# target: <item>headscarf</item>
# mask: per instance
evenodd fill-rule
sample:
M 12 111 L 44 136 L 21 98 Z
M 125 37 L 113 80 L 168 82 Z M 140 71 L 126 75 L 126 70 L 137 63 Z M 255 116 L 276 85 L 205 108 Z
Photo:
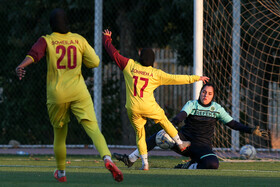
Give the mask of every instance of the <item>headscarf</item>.
M 68 20 L 65 11 L 63 9 L 57 8 L 52 11 L 50 15 L 50 25 L 53 32 L 57 32 L 63 34 L 65 34 L 70 31 L 69 29 Z
M 198 101 L 199 104 L 205 107 L 210 106 L 213 100 L 214 100 L 215 94 L 215 88 L 213 84 L 211 83 L 207 83 L 203 85 L 200 91 Z M 202 90 L 207 86 L 211 86 L 213 89 L 213 97 L 211 101 L 211 102 L 208 103 L 210 104 L 205 105 L 201 103 L 200 97 Z
M 155 55 L 154 51 L 150 48 L 143 48 L 141 51 L 140 56 L 140 60 L 139 60 L 141 64 L 141 65 L 146 66 L 153 66 L 155 59 Z

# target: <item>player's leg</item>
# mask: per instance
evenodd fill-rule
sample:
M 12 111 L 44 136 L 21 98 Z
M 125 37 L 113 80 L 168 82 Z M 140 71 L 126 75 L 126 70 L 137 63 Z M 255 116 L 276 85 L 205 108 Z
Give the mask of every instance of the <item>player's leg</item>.
M 210 146 L 206 145 L 203 146 L 199 145 L 195 145 L 190 147 L 190 151 L 192 156 L 192 158 L 197 164 L 197 166 L 195 166 L 195 164 L 192 166 L 190 166 L 190 169 L 218 169 L 219 165 L 219 161 L 215 154 Z
M 142 165 L 141 170 L 149 170 L 148 158 L 148 154 L 146 140 L 146 135 L 144 125 L 145 125 L 147 120 L 140 115 L 130 110 L 127 110 L 128 116 L 129 119 L 135 131 L 136 135 L 136 141 L 139 153 L 142 160 Z
M 123 162 L 126 166 L 130 167 L 140 158 L 140 154 L 137 148 L 136 150 L 134 150 L 131 154 L 127 155 L 128 154 L 123 154 L 113 153 L 114 157 L 118 160 Z M 147 150 L 149 151 L 153 149 L 156 145 L 156 140 L 155 142 L 156 134 L 158 133 L 156 133 L 154 134 L 148 138 L 146 142 L 147 146 Z
M 192 144 L 188 149 L 191 159 L 191 161 L 187 163 L 183 164 L 179 164 L 176 166 L 175 167 L 180 169 L 218 169 L 219 165 L 219 161 L 215 154 L 210 146 L 200 146 L 194 145 Z M 179 165 L 181 165 L 181 167 L 179 168 Z
M 183 151 L 182 152 L 178 146 L 174 146 L 170 149 L 173 151 L 183 156 L 188 157 L 190 156 L 190 149 L 192 145 L 191 145 L 188 147 Z M 189 139 L 184 136 L 181 132 L 178 132 L 178 135 L 182 141 L 189 141 Z
M 180 149 L 182 151 L 183 151 L 188 147 L 191 145 L 190 141 L 182 141 L 179 136 L 177 130 L 168 119 L 165 114 L 164 110 L 157 106 L 158 107 L 154 109 L 154 112 L 144 116 L 153 119 L 154 119 L 155 123 L 157 123 L 161 125 L 161 126 L 170 137 L 174 140 Z
M 53 128 L 54 134 L 54 144 L 53 142 L 54 147 L 54 151 L 56 162 L 57 168 L 54 173 L 54 177 L 60 182 L 66 182 L 66 171 L 65 173 L 66 165 L 66 140 L 68 128 L 68 124 L 66 124 L 61 128 Z
M 105 139 L 98 126 L 98 124 L 96 118 L 92 101 L 90 97 L 77 102 L 73 102 L 71 105 L 71 109 L 73 113 L 76 117 L 79 123 L 81 123 L 88 136 L 90 137 L 92 141 L 104 162 L 106 168 L 112 173 L 113 177 L 117 182 L 121 182 L 123 179 L 123 174 L 113 162 L 111 159 L 111 154 L 109 150 Z
M 96 148 L 99 153 L 102 159 L 104 156 L 108 156 L 111 157 L 111 154 L 109 150 L 105 139 L 98 126 L 97 122 L 85 120 L 81 120 L 81 122 L 80 122 L 82 125 L 87 134 L 91 139 Z
M 49 103 L 47 104 L 49 116 L 52 126 L 53 124 L 54 138 L 54 143 L 53 141 L 54 148 L 54 152 L 56 161 L 57 169 L 54 173 L 54 177 L 59 181 L 62 182 L 66 182 L 66 175 L 65 171 L 66 165 L 65 167 L 66 157 L 66 140 L 68 128 L 68 124 L 70 120 L 69 109 L 70 104 L 69 103 L 57 104 L 51 104 Z
M 200 159 L 199 163 L 198 161 L 197 169 L 218 169 L 219 165 L 219 161 L 217 157 L 214 153 L 210 153 L 210 154 L 203 155 Z

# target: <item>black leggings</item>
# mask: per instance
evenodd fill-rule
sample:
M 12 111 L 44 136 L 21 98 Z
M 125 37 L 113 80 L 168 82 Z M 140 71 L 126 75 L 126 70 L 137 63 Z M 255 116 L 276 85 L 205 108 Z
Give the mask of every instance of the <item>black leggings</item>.
M 197 168 L 198 169 L 218 169 L 219 165 L 219 161 L 215 154 L 210 146 L 206 145 L 198 145 L 192 144 L 192 145 L 185 150 L 186 151 L 181 152 L 177 146 L 174 146 L 171 150 L 183 156 L 190 157 L 191 159 L 192 160 L 198 163 Z M 155 141 L 156 135 L 158 133 L 155 133 L 146 140 L 147 146 L 147 150 L 149 151 L 153 149 L 154 149 L 155 146 L 157 146 Z M 187 140 L 180 132 L 179 135 L 182 140 Z

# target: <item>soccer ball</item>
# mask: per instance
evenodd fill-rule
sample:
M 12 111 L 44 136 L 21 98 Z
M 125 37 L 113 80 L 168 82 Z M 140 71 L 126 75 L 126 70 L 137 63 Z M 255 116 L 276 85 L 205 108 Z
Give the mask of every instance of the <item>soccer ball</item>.
M 175 142 L 163 129 L 159 131 L 156 136 L 156 143 L 160 148 L 164 149 L 168 149 L 172 148 L 175 144 Z
M 245 145 L 241 147 L 240 152 L 240 158 L 243 159 L 248 159 L 246 160 L 254 159 L 256 156 L 256 149 L 251 145 Z

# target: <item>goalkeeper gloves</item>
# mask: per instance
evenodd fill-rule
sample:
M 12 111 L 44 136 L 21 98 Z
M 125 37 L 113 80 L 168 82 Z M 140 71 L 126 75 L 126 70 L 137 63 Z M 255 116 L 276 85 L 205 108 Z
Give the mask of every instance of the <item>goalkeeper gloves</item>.
M 263 129 L 259 129 L 261 128 L 258 126 L 256 126 L 256 127 L 252 129 L 252 134 L 253 134 L 260 137 L 267 138 L 268 138 L 268 131 Z

